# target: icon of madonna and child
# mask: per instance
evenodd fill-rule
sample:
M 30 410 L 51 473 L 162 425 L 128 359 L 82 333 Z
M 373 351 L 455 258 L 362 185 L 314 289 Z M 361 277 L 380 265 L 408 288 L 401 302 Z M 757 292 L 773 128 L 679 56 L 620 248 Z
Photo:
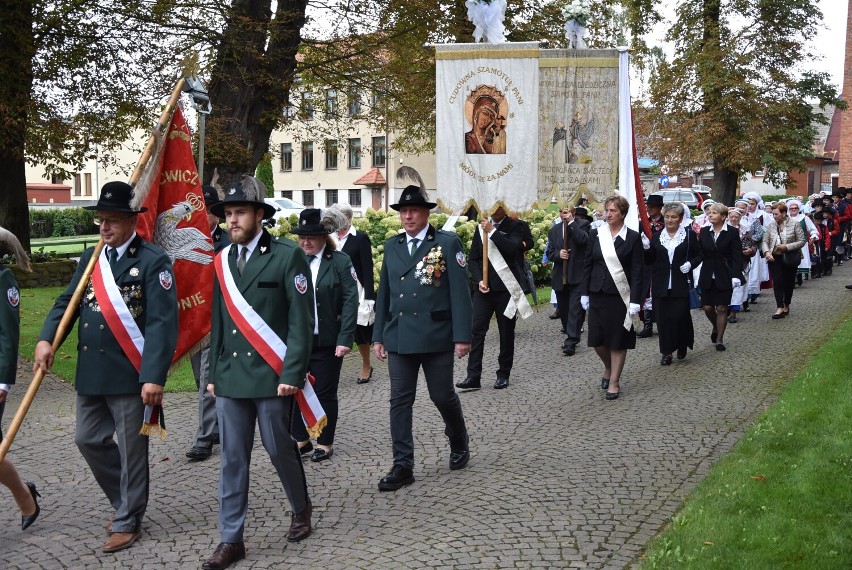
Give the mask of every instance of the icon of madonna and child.
M 465 150 L 466 154 L 506 154 L 506 131 L 508 112 L 508 103 L 504 95 L 493 86 L 479 85 L 471 92 L 465 103 L 465 118 L 472 128 L 464 134 Z

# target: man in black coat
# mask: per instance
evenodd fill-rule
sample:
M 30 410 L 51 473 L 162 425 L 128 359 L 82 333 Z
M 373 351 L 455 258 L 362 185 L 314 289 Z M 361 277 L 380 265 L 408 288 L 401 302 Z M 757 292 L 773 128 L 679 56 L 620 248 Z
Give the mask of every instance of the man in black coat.
M 488 331 L 492 315 L 496 315 L 500 339 L 497 376 L 494 388 L 499 389 L 507 388 L 514 357 L 514 347 L 516 315 L 507 318 L 504 314 L 512 295 L 489 260 L 489 282 L 487 287 L 483 281 L 483 250 L 480 234 L 476 231 L 472 241 L 470 253 L 470 269 L 473 280 L 477 285 L 473 298 L 473 335 L 466 379 L 455 386 L 461 389 L 479 389 L 481 385 L 482 362 L 485 337 Z M 489 237 L 491 247 L 496 247 L 506 262 L 518 284 L 521 283 L 523 229 L 517 220 L 508 217 L 503 207 L 498 207 L 492 216 L 493 221 L 485 220 L 481 222 L 482 231 Z
M 548 233 L 548 247 L 545 255 L 553 262 L 552 287 L 555 293 L 563 327 L 567 335 L 562 350 L 565 355 L 573 356 L 580 339 L 580 331 L 585 315 L 580 303 L 581 286 L 587 279 L 584 263 L 589 239 L 590 222 L 575 217 L 575 209 L 566 206 L 560 212 L 561 222 L 553 226 Z M 567 234 L 567 246 L 565 239 Z

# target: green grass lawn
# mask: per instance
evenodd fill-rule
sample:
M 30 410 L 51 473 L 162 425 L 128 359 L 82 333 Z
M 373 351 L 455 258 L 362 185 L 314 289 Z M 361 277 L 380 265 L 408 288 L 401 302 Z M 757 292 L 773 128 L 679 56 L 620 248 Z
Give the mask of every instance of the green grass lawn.
M 641 568 L 705 569 L 845 569 L 852 568 L 852 382 L 852 321 L 847 321 L 784 389 L 777 403 L 761 416 L 730 453 L 721 460 L 687 500 L 667 530 L 651 543 Z
M 59 294 L 64 291 L 65 287 L 47 287 L 43 288 L 21 290 L 21 331 L 20 352 L 28 361 L 32 362 L 35 346 L 45 318 Z M 77 336 L 76 325 L 57 352 L 52 371 L 70 383 L 74 383 L 77 358 Z M 196 391 L 195 382 L 190 363 L 187 361 L 179 366 L 169 377 L 165 388 L 166 392 L 175 392 Z
M 40 238 L 31 240 L 31 247 L 34 252 L 40 250 L 46 253 L 53 253 L 61 255 L 79 256 L 87 247 L 91 247 L 97 243 L 99 235 L 91 235 L 50 238 Z

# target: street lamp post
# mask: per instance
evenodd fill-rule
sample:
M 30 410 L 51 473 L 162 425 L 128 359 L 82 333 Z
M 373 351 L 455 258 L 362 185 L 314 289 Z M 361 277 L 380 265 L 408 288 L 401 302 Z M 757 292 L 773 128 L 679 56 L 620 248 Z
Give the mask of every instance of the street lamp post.
M 212 111 L 212 105 L 207 91 L 197 77 L 194 76 L 186 78 L 183 91 L 189 94 L 192 99 L 192 105 L 199 115 L 198 173 L 200 182 L 204 184 L 204 145 L 206 129 L 206 118 Z

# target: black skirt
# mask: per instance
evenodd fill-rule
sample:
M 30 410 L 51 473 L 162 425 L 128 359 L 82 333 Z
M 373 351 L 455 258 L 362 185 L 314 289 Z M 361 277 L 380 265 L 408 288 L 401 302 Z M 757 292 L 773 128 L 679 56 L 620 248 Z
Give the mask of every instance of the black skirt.
M 688 297 L 654 296 L 653 302 L 659 337 L 660 354 L 671 354 L 680 349 L 693 348 L 694 338 L 694 332 Z
M 732 296 L 732 289 L 720 290 L 715 287 L 715 278 L 711 283 L 710 288 L 702 289 L 701 298 L 701 302 L 703 306 L 729 306 Z
M 367 344 L 367 345 L 371 344 L 372 340 L 373 330 L 373 325 L 365 325 L 367 326 L 356 325 L 356 328 L 354 336 L 355 343 L 359 345 Z
M 627 309 L 619 296 L 602 293 L 590 293 L 588 317 L 589 328 L 588 339 L 588 347 L 603 347 L 616 350 L 635 349 L 636 334 L 632 324 L 629 331 L 624 328 L 623 323 L 627 313 Z

